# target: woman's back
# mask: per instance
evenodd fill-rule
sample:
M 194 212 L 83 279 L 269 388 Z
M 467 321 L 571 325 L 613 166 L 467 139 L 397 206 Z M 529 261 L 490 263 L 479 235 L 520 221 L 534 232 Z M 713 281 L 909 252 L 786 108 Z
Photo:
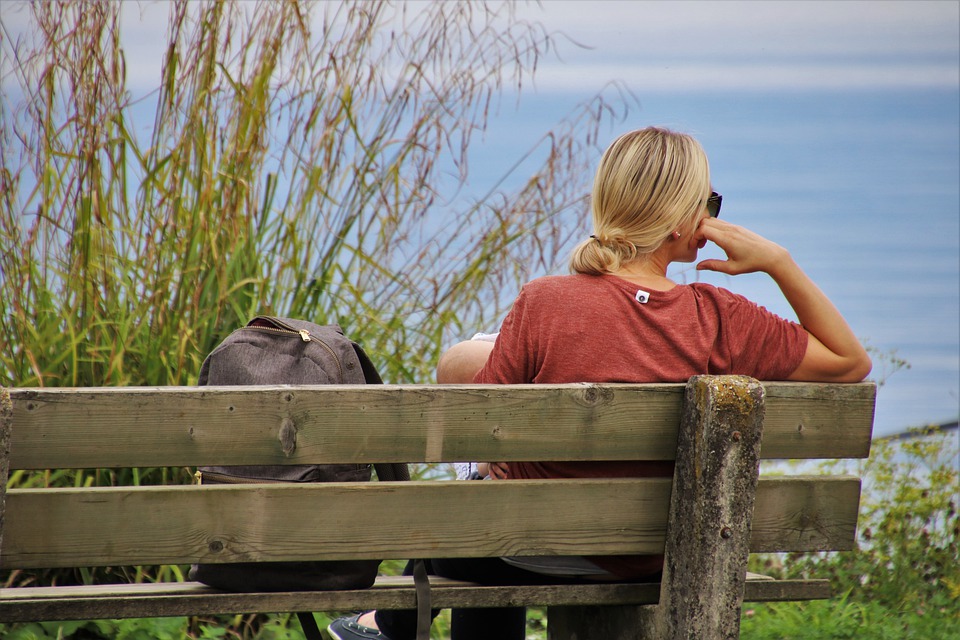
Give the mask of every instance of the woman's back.
M 498 346 L 474 380 L 479 383 L 655 382 L 682 382 L 697 374 L 742 374 L 764 379 L 784 379 L 797 367 L 806 349 L 807 333 L 798 325 L 780 318 L 738 295 L 706 284 L 678 285 L 666 291 L 647 289 L 615 276 L 580 275 L 543 277 L 526 285 L 502 327 Z

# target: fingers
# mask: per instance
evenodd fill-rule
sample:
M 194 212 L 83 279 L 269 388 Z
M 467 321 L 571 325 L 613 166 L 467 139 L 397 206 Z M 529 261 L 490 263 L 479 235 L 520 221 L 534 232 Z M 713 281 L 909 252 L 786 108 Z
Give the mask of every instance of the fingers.
M 507 479 L 508 475 L 508 470 L 507 463 L 498 462 L 496 463 L 489 463 L 489 476 L 495 479 Z
M 718 245 L 722 248 L 736 238 L 736 235 L 742 232 L 746 232 L 746 229 L 725 221 L 712 218 L 703 218 L 695 231 L 697 240 L 704 239 Z
M 704 219 L 697 229 L 698 237 L 714 243 L 726 254 L 727 260 L 710 259 L 700 262 L 697 266 L 697 270 L 708 270 L 733 275 L 762 271 L 766 272 L 788 256 L 785 249 L 761 236 L 743 227 L 715 219 Z
M 699 242 L 703 240 L 711 242 L 715 244 L 723 250 L 729 257 L 729 253 L 726 248 L 725 235 L 725 227 L 730 226 L 734 226 L 726 222 L 710 218 L 704 218 L 699 225 L 695 233 L 695 240 Z M 699 262 L 696 266 L 696 270 L 706 270 L 729 274 L 733 273 L 729 260 L 711 259 L 707 259 Z
M 726 261 L 715 259 L 709 259 L 699 262 L 696 266 L 696 270 L 707 270 L 732 275 L 731 269 L 729 268 L 728 261 Z

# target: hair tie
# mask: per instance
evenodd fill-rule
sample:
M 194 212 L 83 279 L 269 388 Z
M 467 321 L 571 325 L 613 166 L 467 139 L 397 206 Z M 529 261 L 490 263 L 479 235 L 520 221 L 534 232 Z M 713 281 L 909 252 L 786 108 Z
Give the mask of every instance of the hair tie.
M 596 236 L 596 235 L 591 234 L 589 237 L 594 240 L 600 243 L 600 241 Z

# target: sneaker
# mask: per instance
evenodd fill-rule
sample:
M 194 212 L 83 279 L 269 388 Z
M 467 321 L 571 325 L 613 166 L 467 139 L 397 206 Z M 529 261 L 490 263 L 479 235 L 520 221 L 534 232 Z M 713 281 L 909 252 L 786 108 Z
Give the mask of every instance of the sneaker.
M 390 640 L 387 636 L 378 630 L 358 624 L 358 619 L 363 614 L 358 614 L 351 617 L 344 617 L 336 619 L 328 626 L 327 631 L 334 640 L 369 640 L 373 639 L 384 640 Z

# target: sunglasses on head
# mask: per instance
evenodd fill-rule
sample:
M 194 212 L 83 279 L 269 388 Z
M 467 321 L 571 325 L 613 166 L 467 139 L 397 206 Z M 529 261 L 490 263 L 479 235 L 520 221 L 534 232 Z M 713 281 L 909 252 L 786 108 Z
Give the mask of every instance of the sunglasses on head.
M 721 209 L 722 199 L 722 195 L 714 191 L 707 199 L 706 206 L 709 216 L 713 218 L 718 218 Z

